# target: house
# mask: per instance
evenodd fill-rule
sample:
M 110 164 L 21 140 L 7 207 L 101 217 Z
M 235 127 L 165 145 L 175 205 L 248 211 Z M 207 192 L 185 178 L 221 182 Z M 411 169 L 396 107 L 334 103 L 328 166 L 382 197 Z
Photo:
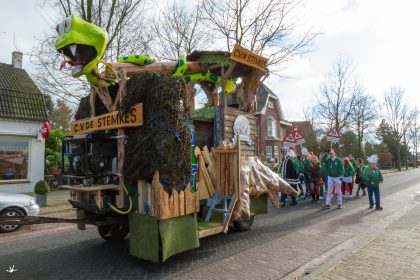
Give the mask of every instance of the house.
M 41 93 L 27 73 L 22 67 L 22 53 L 18 52 L 13 52 L 12 57 L 12 64 L 0 63 L 0 192 L 8 192 L 19 193 L 32 192 L 37 181 L 44 179 L 44 160 L 45 142 L 40 133 L 40 129 L 42 124 L 47 121 L 47 112 L 45 102 Z
M 256 127 L 258 134 L 257 148 L 261 160 L 271 161 L 273 158 L 277 163 L 279 160 L 279 152 L 283 144 L 283 139 L 286 134 L 292 127 L 291 123 L 286 122 L 279 100 L 278 96 L 264 84 L 261 84 L 258 90 L 257 95 L 256 125 Z

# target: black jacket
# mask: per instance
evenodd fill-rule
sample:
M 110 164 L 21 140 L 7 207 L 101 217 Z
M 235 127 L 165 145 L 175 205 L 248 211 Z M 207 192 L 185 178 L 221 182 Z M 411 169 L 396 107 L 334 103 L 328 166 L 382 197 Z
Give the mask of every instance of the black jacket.
M 289 156 L 286 159 L 282 161 L 281 168 L 281 173 L 282 177 L 287 183 L 295 185 L 296 184 L 300 183 L 299 178 L 298 180 L 298 175 L 295 169 L 292 161 Z

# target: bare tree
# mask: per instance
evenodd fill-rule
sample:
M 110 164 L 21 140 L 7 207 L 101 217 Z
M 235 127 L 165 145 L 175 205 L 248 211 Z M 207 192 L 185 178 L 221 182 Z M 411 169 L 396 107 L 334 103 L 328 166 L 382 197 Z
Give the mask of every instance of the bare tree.
M 139 32 L 144 27 L 144 0 L 71 0 L 52 0 L 43 4 L 53 6 L 56 10 L 56 18 L 49 19 L 51 27 L 39 41 L 39 45 L 32 51 L 31 57 L 33 62 L 36 66 L 36 71 L 34 75 L 36 82 L 44 92 L 61 98 L 69 102 L 75 103 L 88 92 L 89 86 L 84 78 L 76 79 L 63 73 L 58 70 L 62 57 L 54 48 L 54 43 L 57 36 L 55 32 L 55 25 L 70 15 L 74 14 L 89 22 L 93 23 L 105 29 L 108 34 L 107 49 L 103 58 L 108 61 L 114 61 L 120 56 L 134 52 L 143 52 L 148 50 L 149 43 L 151 39 L 147 32 Z
M 375 131 L 375 122 L 378 118 L 378 113 L 376 110 L 376 102 L 375 97 L 362 93 L 355 96 L 355 105 L 350 116 L 350 121 L 355 129 L 357 135 L 358 141 L 358 156 L 364 155 L 363 150 L 363 144 L 366 135 Z
M 197 49 L 204 49 L 208 48 L 212 45 L 213 41 L 205 29 L 200 10 L 198 5 L 192 3 L 188 8 L 174 0 L 172 2 L 167 4 L 163 9 L 159 10 L 159 16 L 154 17 L 152 29 L 155 35 L 154 42 L 153 54 L 157 57 L 161 59 L 175 60 L 181 55 L 186 55 Z
M 388 125 L 391 131 L 391 136 L 396 144 L 397 150 L 397 166 L 398 170 L 401 170 L 401 142 L 407 134 L 417 115 L 415 110 L 410 107 L 407 102 L 404 95 L 405 91 L 401 88 L 397 87 L 393 87 L 385 92 L 383 104 L 381 113 L 384 119 Z
M 232 50 L 235 44 L 240 45 L 258 54 L 269 57 L 269 65 L 277 66 L 285 62 L 294 55 L 301 54 L 308 51 L 312 40 L 319 34 L 309 30 L 300 39 L 294 40 L 291 37 L 300 21 L 296 18 L 295 13 L 302 1 L 296 0 L 202 0 L 202 5 L 204 17 L 207 22 L 207 26 L 213 31 L 215 37 L 225 42 L 228 51 Z
M 356 104 L 356 96 L 362 94 L 364 89 L 359 83 L 356 77 L 350 60 L 339 57 L 335 63 L 331 72 L 327 76 L 325 80 L 321 83 L 319 92 L 316 97 L 317 98 L 316 109 L 317 116 L 319 120 L 324 122 L 327 127 L 335 126 L 339 131 L 350 124 L 352 114 Z

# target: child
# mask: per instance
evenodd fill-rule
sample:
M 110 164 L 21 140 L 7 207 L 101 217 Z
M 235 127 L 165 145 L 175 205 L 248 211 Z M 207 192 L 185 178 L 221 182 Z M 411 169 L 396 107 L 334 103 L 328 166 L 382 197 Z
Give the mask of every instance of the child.
M 367 159 L 369 164 L 369 166 L 365 167 L 363 171 L 363 177 L 367 186 L 369 201 L 369 208 L 372 209 L 374 204 L 373 199 L 373 193 L 375 196 L 376 211 L 377 210 L 381 210 L 383 209 L 381 205 L 380 204 L 380 196 L 379 183 L 383 183 L 383 177 L 380 170 L 376 167 L 378 160 L 378 156 L 376 155 L 372 155 Z

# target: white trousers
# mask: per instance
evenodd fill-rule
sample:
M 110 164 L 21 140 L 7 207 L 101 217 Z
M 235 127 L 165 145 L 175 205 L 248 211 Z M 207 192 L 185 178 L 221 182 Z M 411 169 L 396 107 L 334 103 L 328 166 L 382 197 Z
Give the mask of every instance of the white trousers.
M 331 198 L 332 200 L 334 185 L 335 187 L 335 191 L 337 195 L 337 203 L 338 205 L 342 205 L 342 197 L 341 186 L 341 182 L 339 177 L 332 177 L 328 176 L 328 190 L 326 200 L 326 205 L 331 205 Z

